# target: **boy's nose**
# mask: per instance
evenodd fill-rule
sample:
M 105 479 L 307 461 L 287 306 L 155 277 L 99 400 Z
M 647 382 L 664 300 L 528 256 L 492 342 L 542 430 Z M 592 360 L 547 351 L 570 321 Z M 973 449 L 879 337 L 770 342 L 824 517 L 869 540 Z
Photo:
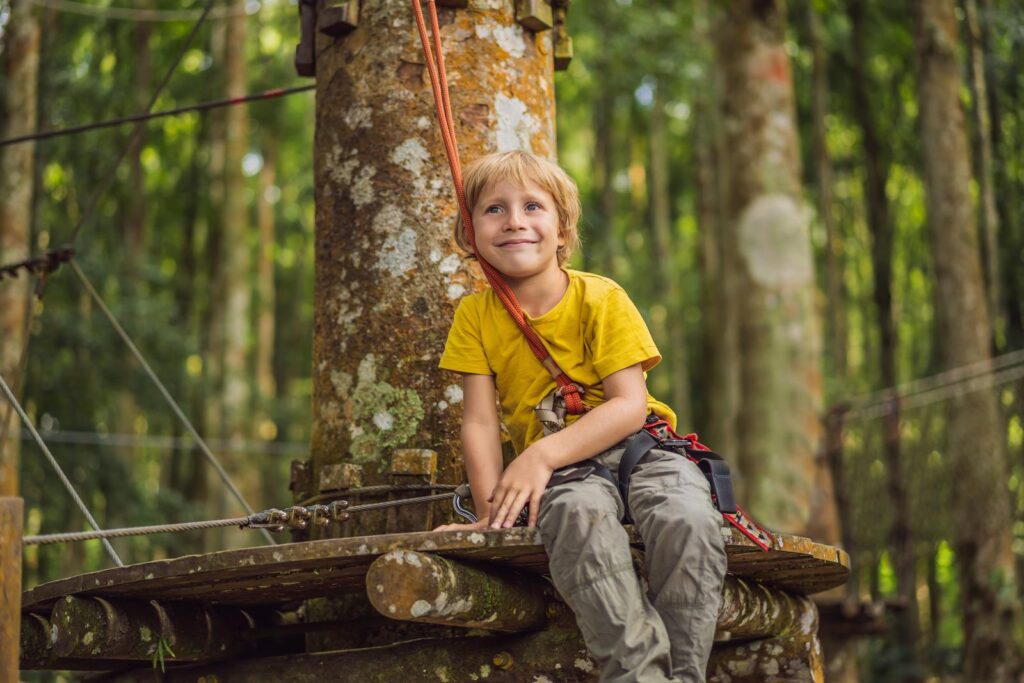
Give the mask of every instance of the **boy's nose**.
M 525 214 L 519 210 L 513 210 L 508 212 L 507 216 L 508 216 L 505 226 L 505 230 L 514 230 L 519 229 L 525 226 Z

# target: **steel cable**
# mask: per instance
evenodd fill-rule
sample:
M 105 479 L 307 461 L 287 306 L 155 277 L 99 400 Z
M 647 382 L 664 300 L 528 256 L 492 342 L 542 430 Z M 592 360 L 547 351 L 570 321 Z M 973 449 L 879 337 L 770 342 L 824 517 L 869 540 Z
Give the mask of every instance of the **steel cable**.
M 32 433 L 36 442 L 58 475 L 62 483 L 89 523 L 96 531 L 102 533 L 102 530 L 57 461 L 44 442 L 3 377 L 0 374 L 0 389 L 25 425 Z M 104 538 L 103 544 L 108 554 L 117 566 L 124 566 L 119 556 L 110 543 Z
M 166 533 L 171 533 L 236 526 L 243 529 L 252 526 L 254 517 L 265 516 L 268 511 L 244 517 L 133 527 L 102 530 L 91 532 L 73 532 L 28 536 L 22 539 L 22 545 L 42 545 L 93 540 L 126 537 Z M 415 504 L 435 502 L 452 498 L 455 492 L 453 492 L 366 504 L 345 508 L 346 513 L 363 512 Z M 262 532 L 267 533 L 266 528 L 261 528 Z M 365 487 L 369 489 L 376 487 Z
M 205 111 L 213 109 L 286 96 L 315 89 L 315 84 L 285 88 L 275 88 L 243 96 L 203 102 L 161 111 L 136 114 L 65 128 L 50 130 L 8 139 L 0 140 L 0 147 L 10 145 L 34 141 L 39 141 L 61 136 L 70 135 L 136 122 L 135 123 L 187 113 Z
M 70 267 L 118 334 L 128 347 L 145 372 L 156 386 L 172 410 L 195 441 L 224 484 L 248 514 L 255 514 L 253 510 L 201 436 L 128 335 L 77 263 L 72 260 Z M 271 544 L 276 543 L 272 536 L 264 530 L 264 535 Z

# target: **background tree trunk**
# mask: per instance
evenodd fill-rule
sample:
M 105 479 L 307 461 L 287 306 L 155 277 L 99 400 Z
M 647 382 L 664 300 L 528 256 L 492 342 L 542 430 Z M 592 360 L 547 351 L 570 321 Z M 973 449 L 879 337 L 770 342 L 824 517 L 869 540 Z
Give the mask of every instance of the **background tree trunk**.
M 463 481 L 459 432 L 462 394 L 457 376 L 436 369 L 458 299 L 483 286 L 477 267 L 455 250 L 450 231 L 456 208 L 421 50 L 407 1 L 385 0 L 364 4 L 358 28 L 341 40 L 318 34 L 317 83 L 317 121 L 315 137 L 316 237 L 312 452 L 314 483 L 325 466 L 351 458 L 366 466 L 368 474 L 385 469 L 393 447 L 430 447 L 440 452 L 438 481 Z M 551 32 L 529 32 L 516 23 L 514 1 L 502 0 L 469 11 L 440 8 L 453 109 L 462 158 L 467 161 L 486 153 L 520 148 L 551 157 L 555 156 L 553 71 Z
M 889 166 L 872 113 L 879 103 L 870 96 L 873 86 L 866 71 L 871 57 L 866 48 L 866 0 L 847 0 L 847 13 L 850 20 L 852 37 L 852 55 L 849 61 L 854 115 L 860 130 L 865 165 L 864 188 L 868 226 L 871 236 L 871 257 L 873 277 L 873 298 L 878 319 L 880 383 L 883 389 L 898 385 L 897 359 L 898 342 L 892 302 L 892 284 L 894 232 L 886 190 Z M 906 601 L 907 609 L 901 611 L 899 617 L 899 640 L 910 657 L 916 652 L 918 614 L 912 526 L 900 443 L 900 403 L 894 399 L 882 421 L 884 455 L 886 466 L 887 491 L 892 517 L 890 540 L 899 596 Z
M 249 366 L 252 334 L 251 307 L 252 292 L 251 279 L 251 228 L 250 211 L 252 196 L 247 190 L 242 164 L 249 145 L 249 124 L 247 104 L 226 108 L 224 171 L 224 201 L 222 207 L 224 288 L 220 294 L 224 299 L 224 374 L 223 397 L 224 421 L 223 430 L 233 449 L 253 436 L 252 413 L 253 377 Z M 225 93 L 227 97 L 241 97 L 247 92 L 247 76 L 246 55 L 248 17 L 243 10 L 244 0 L 234 0 L 229 5 L 232 11 L 226 22 L 225 59 L 226 83 Z M 260 509 L 259 497 L 258 468 L 237 453 L 226 459 L 231 463 L 231 474 L 254 508 Z
M 30 4 L 19 2 L 12 5 L 7 31 L 4 104 L 6 108 L 6 120 L 0 136 L 4 139 L 34 133 L 37 126 L 37 88 L 40 32 Z M 23 260 L 29 256 L 34 178 L 34 143 L 24 143 L 0 148 L 0 264 Z M 18 368 L 25 340 L 26 319 L 30 314 L 30 277 L 23 272 L 16 280 L 0 282 L 0 373 L 16 392 L 23 383 Z M 7 425 L 0 424 L 0 429 L 6 436 L 0 444 L 0 496 L 14 496 L 18 494 L 18 464 L 21 422 L 4 400 L 0 402 L 0 421 L 9 416 Z
M 978 182 L 980 206 L 978 211 L 983 272 L 990 315 L 992 319 L 993 349 L 997 348 L 1001 320 L 999 258 L 999 218 L 996 206 L 992 144 L 992 132 L 985 64 L 985 56 L 976 0 L 960 0 L 964 17 L 967 57 L 967 74 L 971 97 L 971 110 L 974 126 L 973 142 L 975 173 Z
M 679 282 L 682 272 L 674 265 L 678 246 L 672 219 L 668 153 L 670 146 L 666 128 L 666 104 L 665 85 L 660 83 L 656 89 L 650 117 L 649 146 L 650 169 L 649 188 L 651 219 L 651 253 L 656 287 L 655 298 L 663 303 L 665 333 L 662 354 L 667 360 L 670 391 L 665 397 L 677 413 L 678 423 L 683 430 L 691 430 L 693 423 L 687 351 Z
M 808 215 L 801 192 L 797 129 L 789 59 L 785 49 L 785 11 L 781 1 L 733 0 L 725 4 L 717 31 L 718 57 L 724 74 L 722 110 L 727 155 L 725 160 L 727 228 L 725 239 L 736 243 L 740 292 L 739 334 L 741 358 L 738 465 L 744 480 L 742 495 L 751 513 L 775 529 L 803 530 L 809 519 L 821 409 L 820 340 L 814 305 L 814 274 Z
M 737 450 L 736 415 L 738 410 L 739 364 L 735 286 L 730 265 L 734 262 L 733 244 L 725 239 L 723 211 L 722 133 L 718 114 L 720 103 L 719 75 L 713 60 L 714 47 L 710 27 L 711 18 L 707 0 L 694 0 L 694 45 L 706 65 L 695 88 L 693 139 L 695 164 L 696 212 L 700 235 L 702 294 L 702 358 L 698 388 L 701 401 L 697 407 L 696 427 L 714 449 L 734 458 Z
M 961 83 L 958 69 L 956 27 L 953 0 L 911 0 L 914 17 L 914 42 L 917 55 L 920 122 L 930 242 L 935 273 L 935 335 L 943 370 L 990 359 L 990 322 L 979 254 L 975 218 L 969 190 L 971 172 L 964 120 L 959 98 Z M 1011 680 L 1018 655 L 1013 644 L 1013 630 L 1020 613 L 1015 597 L 1014 561 L 1011 546 L 1009 495 L 1005 487 L 1008 473 L 997 403 L 991 390 L 962 395 L 950 401 L 947 426 L 947 451 L 953 464 L 954 545 L 960 578 L 964 634 L 964 680 L 998 682 Z

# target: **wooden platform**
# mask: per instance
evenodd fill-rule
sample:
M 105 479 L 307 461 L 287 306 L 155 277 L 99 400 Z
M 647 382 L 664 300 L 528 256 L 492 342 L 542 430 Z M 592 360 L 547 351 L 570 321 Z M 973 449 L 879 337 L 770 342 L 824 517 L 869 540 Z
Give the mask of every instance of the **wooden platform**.
M 394 549 L 418 550 L 466 560 L 495 563 L 538 573 L 546 572 L 547 558 L 536 529 L 517 528 L 508 530 L 480 532 L 421 532 L 323 540 L 234 550 L 149 562 L 74 576 L 37 586 L 23 595 L 23 612 L 48 613 L 57 599 L 67 595 L 133 598 L 152 600 L 187 600 L 204 604 L 245 606 L 282 604 L 293 600 L 365 591 L 365 574 L 373 559 Z M 797 536 L 779 536 L 772 551 L 762 551 L 736 531 L 727 542 L 730 574 L 802 594 L 814 594 L 845 583 L 849 573 L 849 557 L 844 551 Z M 640 541 L 630 529 L 637 546 Z

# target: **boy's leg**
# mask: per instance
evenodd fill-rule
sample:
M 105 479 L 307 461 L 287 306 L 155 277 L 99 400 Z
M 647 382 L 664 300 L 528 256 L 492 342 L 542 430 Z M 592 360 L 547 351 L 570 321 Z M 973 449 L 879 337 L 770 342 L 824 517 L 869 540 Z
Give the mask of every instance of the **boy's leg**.
M 703 683 L 722 600 L 722 587 L 727 564 L 724 540 L 721 532 L 723 519 L 711 502 L 709 485 L 697 466 L 678 454 L 654 449 L 636 468 L 631 478 L 629 501 L 636 527 L 644 541 L 650 599 L 661 616 L 670 637 L 673 671 L 677 678 L 687 683 Z
M 601 667 L 600 678 L 602 682 L 640 683 L 672 681 L 669 640 L 662 621 L 642 591 L 633 567 L 627 535 L 619 522 L 622 505 L 615 487 L 600 476 L 592 475 L 584 480 L 565 483 L 547 490 L 542 500 L 538 525 L 549 557 L 551 577 L 556 588 L 572 609 L 589 651 Z

